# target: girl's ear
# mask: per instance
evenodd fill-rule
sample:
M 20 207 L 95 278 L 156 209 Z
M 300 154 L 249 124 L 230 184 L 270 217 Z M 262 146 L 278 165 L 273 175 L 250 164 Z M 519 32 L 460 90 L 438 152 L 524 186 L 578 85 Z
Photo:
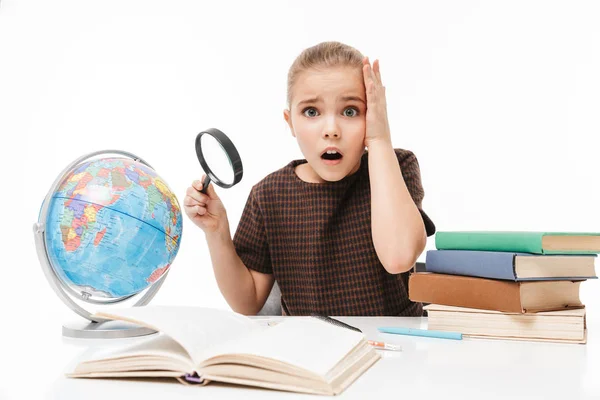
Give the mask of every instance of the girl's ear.
M 291 114 L 289 110 L 288 109 L 284 109 L 283 114 L 284 114 L 284 118 L 290 129 L 291 133 L 293 137 L 296 137 L 293 127 L 291 118 Z

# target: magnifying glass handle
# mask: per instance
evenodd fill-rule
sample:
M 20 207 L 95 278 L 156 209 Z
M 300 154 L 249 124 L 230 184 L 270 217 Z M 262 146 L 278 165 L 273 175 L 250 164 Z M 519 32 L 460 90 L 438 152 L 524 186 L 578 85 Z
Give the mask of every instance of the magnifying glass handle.
M 202 190 L 200 192 L 204 194 L 207 194 L 208 187 L 211 181 L 211 180 L 208 174 L 207 174 L 205 178 L 202 186 Z

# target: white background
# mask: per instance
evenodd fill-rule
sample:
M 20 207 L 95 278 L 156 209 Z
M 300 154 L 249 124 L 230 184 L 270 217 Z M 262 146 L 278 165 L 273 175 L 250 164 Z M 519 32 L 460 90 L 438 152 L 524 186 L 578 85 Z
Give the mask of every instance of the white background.
M 424 207 L 440 230 L 529 230 L 600 231 L 598 141 L 600 130 L 600 4 L 596 2 L 517 1 L 503 2 L 458 1 L 415 2 L 337 1 L 333 2 L 129 1 L 61 1 L 5 0 L 0 3 L 0 22 L 1 246 L 2 283 L 0 293 L 2 347 L 12 356 L 0 366 L 0 397 L 14 394 L 3 385 L 37 386 L 4 377 L 16 370 L 34 372 L 34 366 L 18 359 L 17 351 L 31 352 L 41 337 L 60 338 L 61 323 L 79 318 L 62 304 L 44 278 L 35 251 L 32 231 L 42 200 L 59 172 L 74 159 L 91 151 L 114 148 L 130 151 L 147 160 L 166 181 L 182 203 L 187 185 L 202 174 L 192 145 L 198 131 L 217 126 L 231 137 L 241 154 L 245 169 L 243 181 L 232 189 L 218 191 L 227 208 L 233 232 L 252 185 L 269 173 L 302 156 L 283 119 L 287 70 L 301 50 L 324 40 L 338 40 L 354 46 L 372 59 L 380 58 L 394 146 L 414 150 L 420 163 L 425 194 Z M 180 304 L 228 308 L 216 286 L 203 233 L 184 217 L 184 232 L 178 256 L 153 304 Z M 590 280 L 582 285 L 581 297 L 588 306 L 588 326 L 600 330 L 599 282 Z M 435 248 L 430 237 L 427 248 Z

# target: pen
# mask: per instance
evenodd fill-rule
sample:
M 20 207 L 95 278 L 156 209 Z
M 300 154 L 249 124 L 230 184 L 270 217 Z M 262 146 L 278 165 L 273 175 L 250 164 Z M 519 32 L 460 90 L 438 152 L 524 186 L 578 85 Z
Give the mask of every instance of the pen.
M 462 333 L 441 331 L 427 330 L 409 328 L 395 327 L 381 327 L 377 329 L 383 333 L 398 334 L 402 335 L 417 336 L 438 338 L 458 340 L 462 340 Z

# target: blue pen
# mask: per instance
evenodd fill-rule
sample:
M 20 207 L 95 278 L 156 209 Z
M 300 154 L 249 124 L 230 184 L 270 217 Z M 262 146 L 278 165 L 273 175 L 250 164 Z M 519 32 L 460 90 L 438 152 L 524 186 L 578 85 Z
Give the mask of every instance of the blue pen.
M 462 333 L 441 331 L 427 330 L 415 329 L 411 328 L 393 327 L 381 327 L 377 329 L 383 333 L 397 334 L 404 335 L 417 336 L 438 338 L 458 340 L 462 340 Z

